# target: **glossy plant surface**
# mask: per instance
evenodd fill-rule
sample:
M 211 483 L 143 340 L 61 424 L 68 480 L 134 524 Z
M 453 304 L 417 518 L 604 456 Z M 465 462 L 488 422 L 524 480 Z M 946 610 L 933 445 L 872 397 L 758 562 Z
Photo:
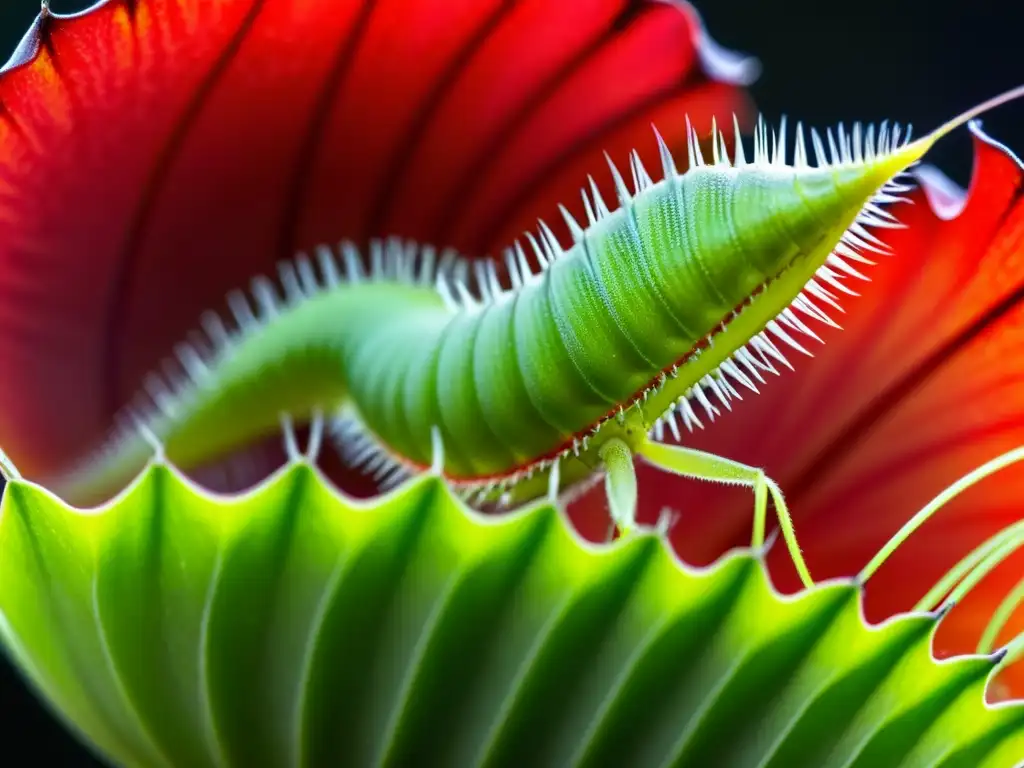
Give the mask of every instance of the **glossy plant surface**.
M 1024 750 L 1024 705 L 986 706 L 982 694 L 996 660 L 976 656 L 936 664 L 929 649 L 938 618 L 927 614 L 899 617 L 872 629 L 862 623 L 859 591 L 847 581 L 824 584 L 790 599 L 773 591 L 758 560 L 741 551 L 702 571 L 682 567 L 652 534 L 598 549 L 582 544 L 551 505 L 541 505 L 501 519 L 480 518 L 457 502 L 438 478 L 423 477 L 370 504 L 340 498 L 306 463 L 294 463 L 245 496 L 224 500 L 199 491 L 168 466 L 153 465 L 110 506 L 87 512 L 72 510 L 38 487 L 18 481 L 8 486 L 0 520 L 0 598 L 5 642 L 36 685 L 105 755 L 124 765 L 508 765 L 660 765 L 695 766 L 1009 768 Z

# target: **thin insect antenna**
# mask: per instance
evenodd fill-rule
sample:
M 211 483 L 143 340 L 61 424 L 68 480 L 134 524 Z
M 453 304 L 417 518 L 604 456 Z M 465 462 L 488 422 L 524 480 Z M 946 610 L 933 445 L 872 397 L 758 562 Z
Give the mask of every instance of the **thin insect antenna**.
M 621 205 L 624 207 L 628 205 L 632 199 L 632 197 L 622 176 L 609 154 L 605 151 L 604 155 L 611 173 L 617 196 Z M 634 171 L 634 181 L 637 193 L 639 193 L 639 187 L 636 181 L 635 170 Z
M 996 96 L 966 111 L 948 121 L 930 134 L 939 137 L 943 136 L 956 128 L 969 122 L 984 113 L 997 107 L 1024 96 L 1024 84 Z
M 735 158 L 734 165 L 738 167 L 748 164 L 744 155 L 743 138 L 735 112 L 733 115 L 733 124 L 735 148 Z
M 662 163 L 664 178 L 672 178 L 678 175 L 678 173 L 672 153 L 657 128 L 652 123 L 652 127 L 658 145 L 660 158 Z

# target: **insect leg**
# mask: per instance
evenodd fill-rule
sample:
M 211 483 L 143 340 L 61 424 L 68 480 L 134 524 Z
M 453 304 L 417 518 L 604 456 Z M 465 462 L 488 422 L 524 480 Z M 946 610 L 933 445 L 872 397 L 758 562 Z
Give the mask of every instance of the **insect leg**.
M 754 525 L 752 548 L 760 551 L 764 543 L 768 493 L 772 497 L 780 527 L 794 564 L 804 585 L 809 588 L 814 584 L 797 542 L 792 522 L 780 488 L 774 481 L 767 477 L 762 469 L 746 465 L 729 459 L 682 446 L 662 444 L 648 441 L 640 445 L 639 454 L 656 467 L 679 475 L 707 481 L 752 487 L 755 496 Z
M 637 484 L 632 451 L 626 443 L 617 438 L 612 438 L 603 444 L 598 453 L 606 468 L 605 485 L 613 525 L 625 536 L 634 528 L 637 504 Z

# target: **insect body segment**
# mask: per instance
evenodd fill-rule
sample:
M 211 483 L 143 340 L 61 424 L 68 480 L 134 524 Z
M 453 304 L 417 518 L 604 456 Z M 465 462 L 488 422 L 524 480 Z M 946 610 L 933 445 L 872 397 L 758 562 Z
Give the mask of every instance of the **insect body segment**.
M 705 163 L 691 131 L 688 172 L 680 174 L 662 141 L 663 178 L 655 184 L 634 153 L 631 159 L 632 191 L 612 164 L 619 202 L 613 213 L 592 182 L 585 227 L 563 211 L 575 240 L 565 251 L 542 222 L 537 236 L 527 235 L 534 267 L 519 244 L 507 253 L 508 283 L 503 285 L 490 261 L 477 266 L 472 284 L 468 263 L 393 240 L 371 246 L 369 275 L 352 247 L 318 251 L 318 266 L 304 256 L 282 268 L 283 299 L 267 279 L 253 282 L 254 303 L 238 294 L 230 301 L 237 329 L 229 331 L 215 318 L 205 323 L 208 343 L 181 347 L 178 380 L 151 385 L 146 405 L 101 453 L 50 486 L 76 499 L 102 493 L 130 478 L 151 450 L 135 425 L 140 423 L 165 446 L 168 458 L 186 469 L 217 458 L 277 429 L 282 411 L 300 419 L 321 408 L 339 415 L 333 430 L 345 456 L 387 479 L 428 468 L 443 443 L 444 474 L 471 498 L 519 503 L 605 472 L 618 526 L 629 528 L 635 508 L 635 480 L 627 452 L 684 476 L 748 485 L 755 491 L 755 541 L 762 541 L 767 499 L 771 495 L 785 535 L 807 581 L 780 490 L 760 470 L 680 447 L 654 446 L 649 439 L 699 427 L 788 363 L 785 347 L 805 353 L 804 342 L 818 338 L 808 321 L 836 325 L 829 314 L 872 253 L 886 250 L 872 230 L 896 224 L 884 207 L 902 187 L 892 181 L 959 120 L 928 136 L 911 143 L 897 129 L 833 134 L 810 134 L 817 163 L 811 167 L 804 133 L 798 126 L 791 165 L 787 160 L 785 129 L 770 138 L 763 123 L 755 136 L 753 159 L 747 162 L 738 135 L 735 158 L 728 158 L 721 135 L 715 134 L 713 163 Z

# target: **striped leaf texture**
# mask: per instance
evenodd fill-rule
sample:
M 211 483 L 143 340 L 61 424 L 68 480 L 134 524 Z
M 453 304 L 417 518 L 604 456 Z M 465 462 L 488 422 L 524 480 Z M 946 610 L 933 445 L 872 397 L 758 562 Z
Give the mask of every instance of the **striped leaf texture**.
M 860 590 L 851 582 L 830 582 L 787 598 L 776 592 L 753 554 L 737 550 L 705 570 L 685 567 L 650 533 L 600 548 L 585 544 L 568 528 L 561 511 L 545 503 L 510 516 L 486 518 L 466 510 L 437 478 L 422 477 L 373 502 L 348 501 L 306 463 L 294 462 L 247 494 L 221 498 L 196 488 L 165 464 L 153 463 L 123 495 L 99 510 L 73 511 L 40 487 L 19 480 L 8 485 L 0 511 L 0 627 L 8 652 L 66 723 L 110 762 L 128 766 L 655 766 L 1012 768 L 1024 753 L 1024 705 L 987 706 L 984 689 L 998 660 L 987 656 L 935 661 L 930 644 L 942 617 L 915 613 L 869 627 L 862 618 Z

